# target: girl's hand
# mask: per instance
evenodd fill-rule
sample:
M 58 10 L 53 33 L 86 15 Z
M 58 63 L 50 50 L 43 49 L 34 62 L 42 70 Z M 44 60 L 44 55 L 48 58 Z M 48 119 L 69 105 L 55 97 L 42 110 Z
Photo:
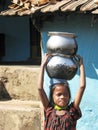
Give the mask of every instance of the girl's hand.
M 77 56 L 79 63 L 78 61 L 79 65 L 79 66 L 83 65 L 83 59 L 80 55 L 76 55 L 76 58 Z
M 46 66 L 46 65 L 48 62 L 49 57 L 51 57 L 51 54 L 47 53 L 46 53 L 43 61 L 42 62 L 41 66 Z

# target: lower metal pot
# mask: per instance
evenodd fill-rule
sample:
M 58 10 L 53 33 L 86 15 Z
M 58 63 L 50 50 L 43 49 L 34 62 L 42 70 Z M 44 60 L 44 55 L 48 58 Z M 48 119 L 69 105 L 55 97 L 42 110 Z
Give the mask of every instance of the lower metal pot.
M 50 78 L 58 78 L 63 79 L 70 80 L 74 77 L 76 73 L 78 68 L 78 64 L 74 57 L 73 58 L 62 56 L 53 56 L 53 58 L 52 56 L 47 64 L 46 69 L 46 70 Z

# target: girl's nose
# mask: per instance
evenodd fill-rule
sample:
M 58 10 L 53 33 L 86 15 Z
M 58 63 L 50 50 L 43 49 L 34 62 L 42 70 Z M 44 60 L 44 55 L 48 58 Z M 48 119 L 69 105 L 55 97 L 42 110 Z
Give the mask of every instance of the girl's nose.
M 61 98 L 65 98 L 65 96 L 63 95 L 61 95 Z

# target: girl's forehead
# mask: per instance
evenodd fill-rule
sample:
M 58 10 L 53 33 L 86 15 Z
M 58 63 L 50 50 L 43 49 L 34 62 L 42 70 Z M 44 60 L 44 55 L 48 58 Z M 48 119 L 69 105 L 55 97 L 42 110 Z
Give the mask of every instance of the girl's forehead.
M 62 85 L 56 85 L 54 91 L 67 91 L 68 90 L 66 86 Z

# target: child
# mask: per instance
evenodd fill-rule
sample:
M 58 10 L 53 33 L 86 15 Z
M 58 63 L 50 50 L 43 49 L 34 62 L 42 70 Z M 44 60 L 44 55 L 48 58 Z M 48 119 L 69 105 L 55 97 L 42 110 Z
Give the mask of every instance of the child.
M 48 100 L 48 99 L 45 92 L 43 87 L 44 77 L 44 69 L 47 63 L 48 59 L 50 55 L 51 54 L 46 54 L 45 58 L 41 65 L 41 69 L 39 77 L 38 86 L 39 93 L 43 106 L 44 106 L 45 114 L 44 130 L 76 130 L 76 124 L 78 119 L 82 116 L 81 111 L 79 107 L 81 101 L 85 88 L 86 83 L 85 76 L 83 61 L 83 59 L 78 54 L 77 57 L 81 60 L 79 60 L 80 78 L 80 82 L 79 87 L 74 100 L 71 104 L 70 101 L 71 96 L 69 86 L 67 81 L 66 80 L 62 80 L 60 83 L 60 80 L 56 80 L 59 82 L 55 82 L 51 87 L 50 94 L 50 100 Z

